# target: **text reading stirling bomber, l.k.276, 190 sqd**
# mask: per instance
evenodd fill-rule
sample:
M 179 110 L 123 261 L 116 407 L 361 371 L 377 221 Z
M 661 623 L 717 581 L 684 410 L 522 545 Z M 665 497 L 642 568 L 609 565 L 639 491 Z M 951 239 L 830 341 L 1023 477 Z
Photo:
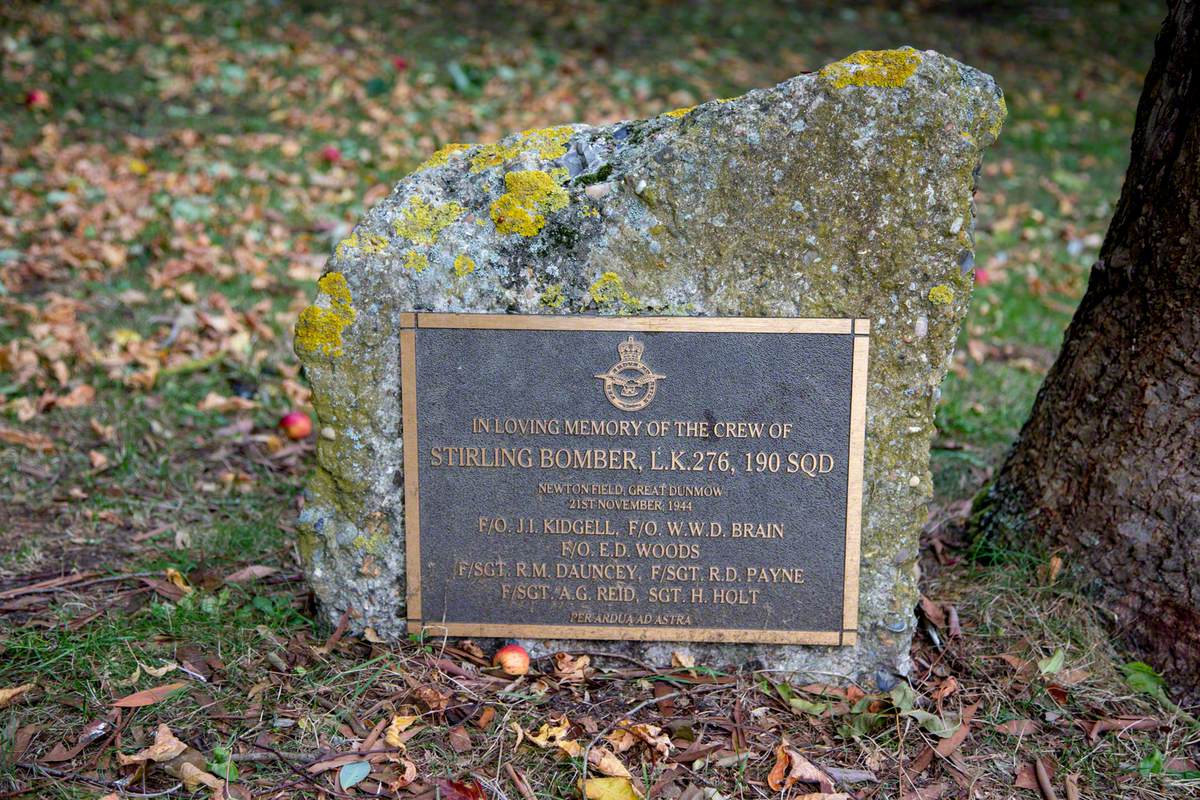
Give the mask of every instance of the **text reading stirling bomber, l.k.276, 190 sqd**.
M 855 643 L 869 332 L 868 320 L 842 319 L 636 317 L 630 318 L 414 313 L 402 315 L 401 344 L 408 622 L 410 631 L 457 636 L 748 642 L 839 645 Z

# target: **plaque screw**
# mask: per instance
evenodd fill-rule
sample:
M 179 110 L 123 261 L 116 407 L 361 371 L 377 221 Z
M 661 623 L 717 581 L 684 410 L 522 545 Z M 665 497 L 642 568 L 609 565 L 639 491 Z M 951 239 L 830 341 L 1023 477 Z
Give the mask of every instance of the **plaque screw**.
M 903 633 L 907 628 L 907 623 L 901 619 L 897 618 L 885 624 L 888 630 L 894 633 Z

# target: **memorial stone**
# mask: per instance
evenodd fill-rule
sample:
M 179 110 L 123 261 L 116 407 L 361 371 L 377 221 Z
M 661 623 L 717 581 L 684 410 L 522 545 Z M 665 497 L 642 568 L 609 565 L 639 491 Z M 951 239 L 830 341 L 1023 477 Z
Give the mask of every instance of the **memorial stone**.
M 997 137 L 1006 110 L 992 78 L 937 53 L 905 49 L 860 52 L 780 85 L 639 121 L 528 130 L 491 144 L 443 146 L 400 183 L 336 247 L 314 302 L 297 321 L 295 345 L 312 385 L 319 427 L 316 470 L 306 491 L 299 538 L 307 574 L 327 617 L 390 641 L 418 635 L 522 640 L 533 654 L 576 648 L 615 650 L 665 664 L 676 650 L 710 666 L 755 662 L 769 669 L 885 686 L 906 673 L 916 605 L 918 538 L 932 490 L 928 464 L 935 406 L 973 283 L 973 192 L 982 152 Z

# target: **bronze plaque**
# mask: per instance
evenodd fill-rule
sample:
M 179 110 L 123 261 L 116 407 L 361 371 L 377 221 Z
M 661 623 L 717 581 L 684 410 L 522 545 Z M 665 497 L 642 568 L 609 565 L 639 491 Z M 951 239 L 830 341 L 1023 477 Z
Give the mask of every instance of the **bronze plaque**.
M 408 612 L 410 632 L 457 636 L 746 642 L 845 645 L 855 642 L 869 331 L 867 319 L 615 317 L 411 313 L 403 315 L 401 339 Z

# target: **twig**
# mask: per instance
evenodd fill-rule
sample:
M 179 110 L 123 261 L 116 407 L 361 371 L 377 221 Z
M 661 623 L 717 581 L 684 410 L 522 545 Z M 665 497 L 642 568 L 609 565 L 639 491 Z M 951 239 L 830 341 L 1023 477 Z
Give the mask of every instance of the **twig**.
M 505 763 L 504 767 L 510 779 L 524 800 L 537 800 L 536 796 L 529 785 L 523 774 L 513 767 L 511 763 Z
M 113 790 L 125 795 L 144 798 L 159 797 L 175 793 L 183 788 L 183 783 L 178 783 L 167 789 L 149 793 L 139 792 L 130 789 L 121 782 L 97 779 L 78 774 L 46 767 L 36 764 L 17 762 L 15 766 L 43 776 L 78 782 Z
M 1057 800 L 1057 796 L 1053 789 L 1049 775 L 1041 759 L 1039 758 L 1034 761 L 1035 774 L 1039 788 L 1045 800 Z
M 478 783 L 492 792 L 497 800 L 508 800 L 507 796 L 500 787 L 498 783 L 477 772 L 470 772 L 472 778 Z

